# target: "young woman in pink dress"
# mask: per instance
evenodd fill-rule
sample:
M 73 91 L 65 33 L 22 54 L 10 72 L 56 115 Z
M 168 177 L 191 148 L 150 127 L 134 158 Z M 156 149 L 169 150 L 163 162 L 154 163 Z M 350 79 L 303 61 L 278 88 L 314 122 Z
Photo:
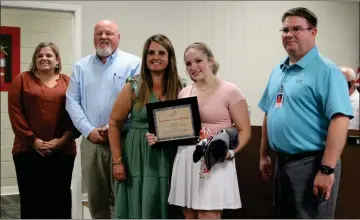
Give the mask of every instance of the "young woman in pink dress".
M 236 149 L 228 151 L 225 162 L 214 165 L 210 171 L 206 169 L 203 158 L 197 163 L 193 163 L 193 155 L 196 145 L 179 146 L 173 167 L 171 183 L 171 188 L 168 201 L 170 204 L 182 207 L 185 218 L 189 219 L 202 218 L 200 219 L 221 218 L 223 209 L 238 209 L 242 206 L 240 197 L 234 156 L 246 145 L 250 138 L 251 134 L 251 129 L 247 103 L 244 97 L 235 84 L 220 79 L 215 76 L 219 68 L 219 64 L 215 60 L 212 52 L 206 44 L 202 43 L 195 43 L 188 46 L 185 51 L 184 56 L 187 71 L 194 83 L 181 90 L 179 94 L 179 98 L 184 98 L 193 96 L 197 96 L 201 118 L 201 126 L 206 128 L 213 132 L 226 128 L 231 127 L 234 123 L 239 132 L 239 143 Z M 147 134 L 147 138 L 150 146 L 156 142 L 156 137 L 152 134 Z

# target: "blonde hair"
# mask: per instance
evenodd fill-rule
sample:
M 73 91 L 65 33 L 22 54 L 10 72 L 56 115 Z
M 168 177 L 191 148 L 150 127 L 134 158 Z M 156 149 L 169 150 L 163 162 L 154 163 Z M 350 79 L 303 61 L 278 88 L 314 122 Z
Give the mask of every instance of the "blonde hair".
M 60 57 L 60 53 L 58 48 L 54 43 L 50 42 L 41 42 L 35 49 L 34 53 L 33 51 L 32 61 L 29 68 L 29 71 L 32 72 L 36 71 L 36 59 L 40 51 L 43 47 L 50 47 L 54 53 L 56 57 L 56 59 Z M 62 68 L 61 59 L 60 59 L 58 64 L 56 65 L 55 69 L 55 73 L 60 73 Z
M 211 59 L 214 63 L 211 67 L 213 74 L 216 75 L 218 71 L 220 66 L 218 62 L 215 59 L 213 53 L 209 47 L 204 43 L 200 42 L 196 42 L 188 46 L 185 50 L 184 55 L 189 49 L 193 48 L 199 50 L 201 50 L 207 57 L 210 62 Z

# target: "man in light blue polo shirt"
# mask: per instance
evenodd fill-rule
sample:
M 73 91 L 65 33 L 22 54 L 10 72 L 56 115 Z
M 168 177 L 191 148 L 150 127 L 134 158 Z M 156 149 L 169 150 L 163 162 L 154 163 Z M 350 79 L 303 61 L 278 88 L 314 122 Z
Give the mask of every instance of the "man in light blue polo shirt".
M 264 178 L 268 179 L 272 174 L 271 163 L 269 152 L 270 146 L 277 154 L 277 161 L 275 170 L 274 199 L 277 218 L 333 218 L 339 183 L 341 165 L 339 159 L 346 140 L 349 119 L 353 118 L 351 104 L 349 100 L 346 80 L 337 66 L 330 60 L 319 53 L 315 41 L 317 30 L 317 19 L 315 14 L 306 8 L 293 8 L 284 13 L 282 20 L 282 39 L 283 45 L 288 54 L 287 58 L 273 69 L 268 84 L 258 106 L 265 112 L 262 129 L 262 137 L 260 149 L 260 170 Z
M 118 49 L 120 38 L 117 23 L 107 20 L 102 20 L 94 27 L 94 45 L 96 49 L 96 54 L 87 56 L 83 58 L 74 65 L 69 87 L 66 94 L 66 108 L 76 128 L 81 132 L 83 136 L 81 144 L 81 158 L 82 172 L 88 193 L 88 200 L 89 208 L 92 218 L 111 219 L 110 204 L 112 197 L 111 153 L 108 138 L 107 126 L 112 108 L 118 94 L 124 86 L 127 77 L 132 77 L 140 72 L 141 59 L 134 55 L 125 52 Z

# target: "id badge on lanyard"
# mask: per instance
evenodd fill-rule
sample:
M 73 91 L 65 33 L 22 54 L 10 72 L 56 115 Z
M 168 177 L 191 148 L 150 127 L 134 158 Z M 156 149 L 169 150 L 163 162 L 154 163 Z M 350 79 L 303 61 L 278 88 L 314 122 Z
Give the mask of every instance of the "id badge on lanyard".
M 275 108 L 281 108 L 283 103 L 284 95 L 283 90 L 283 86 L 282 84 L 280 90 L 277 94 L 276 97 Z

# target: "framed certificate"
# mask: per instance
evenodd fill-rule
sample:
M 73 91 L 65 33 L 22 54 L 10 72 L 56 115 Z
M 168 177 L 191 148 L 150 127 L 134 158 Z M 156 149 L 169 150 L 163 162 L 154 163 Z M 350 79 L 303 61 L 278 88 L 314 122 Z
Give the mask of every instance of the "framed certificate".
M 197 97 L 190 97 L 181 99 L 164 101 L 160 102 L 152 103 L 148 103 L 146 106 L 147 112 L 147 116 L 149 127 L 149 131 L 157 136 L 157 142 L 160 143 L 170 142 L 176 145 L 188 145 L 195 144 L 197 139 L 198 139 L 201 127 L 199 108 L 198 106 Z

